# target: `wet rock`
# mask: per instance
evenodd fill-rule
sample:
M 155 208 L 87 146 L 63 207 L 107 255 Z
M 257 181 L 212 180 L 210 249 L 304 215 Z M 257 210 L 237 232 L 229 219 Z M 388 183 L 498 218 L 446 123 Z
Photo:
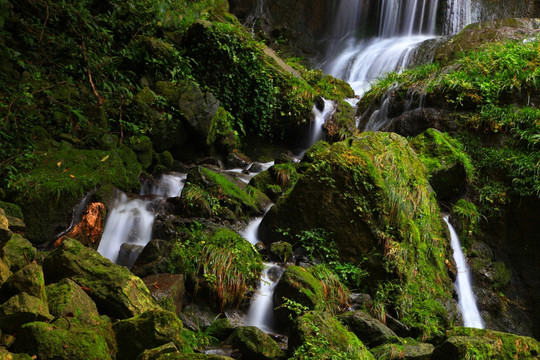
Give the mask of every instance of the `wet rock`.
M 53 316 L 49 313 L 47 304 L 38 298 L 25 293 L 19 293 L 3 303 L 0 307 L 0 329 L 4 332 L 12 333 L 18 331 L 23 324 L 34 321 L 49 321 L 53 319 Z
M 174 307 L 169 310 L 178 314 L 181 312 L 184 293 L 184 277 L 180 274 L 156 274 L 142 278 L 143 281 L 156 301 L 162 303 L 169 300 Z
M 142 245 L 126 243 L 123 243 L 120 248 L 118 255 L 117 264 L 122 266 L 126 266 L 128 269 L 132 268 L 134 263 L 144 248 Z
M 180 317 L 187 328 L 191 330 L 196 331 L 209 327 L 219 315 L 219 314 L 212 310 L 209 305 L 205 302 L 197 301 L 185 306 Z
M 220 318 L 215 320 L 214 320 L 210 326 L 206 328 L 205 332 L 209 335 L 214 337 L 220 340 L 224 340 L 230 336 L 234 332 L 235 327 L 228 318 Z
M 411 332 L 411 329 L 401 322 L 393 317 L 387 314 L 386 317 L 386 325 L 399 336 L 402 337 L 406 337 L 410 336 Z
M 435 347 L 431 344 L 425 343 L 421 343 L 409 338 L 407 339 L 400 339 L 396 344 L 385 344 L 370 350 L 377 359 L 400 360 L 431 360 Z
M 226 164 L 228 168 L 240 168 L 244 169 L 245 168 L 251 163 L 251 159 L 237 150 L 234 150 L 228 154 L 226 160 Z
M 371 296 L 369 294 L 359 293 L 351 293 L 349 297 L 349 300 L 350 306 L 352 310 L 367 309 L 371 308 L 373 303 Z
M 286 263 L 292 260 L 293 251 L 291 243 L 285 242 L 275 242 L 270 245 L 269 254 L 270 259 L 277 262 Z
M 117 339 L 118 349 L 117 358 L 126 360 L 135 359 L 145 350 L 154 348 L 168 343 L 173 342 L 176 347 L 183 350 L 185 346 L 185 342 L 181 335 L 183 326 L 181 321 L 171 312 L 160 310 L 152 310 L 135 317 L 119 321 L 113 324 L 113 329 Z
M 68 238 L 64 240 L 60 246 L 45 258 L 43 267 L 47 283 L 56 282 L 64 278 L 70 278 L 89 293 L 90 297 L 95 301 L 100 313 L 109 315 L 115 318 L 127 318 L 144 313 L 146 311 L 156 308 L 157 304 L 140 278 L 136 277 L 124 267 L 114 264 L 92 249 L 86 247 L 76 240 Z
M 180 354 L 173 341 L 152 349 L 148 349 L 142 352 L 137 358 L 137 360 L 158 360 L 162 358 L 162 355 L 168 354 L 167 355 L 170 359 L 170 354 Z
M 391 341 L 398 336 L 389 328 L 376 319 L 375 319 L 368 314 L 362 311 L 355 311 L 353 312 L 348 312 L 340 315 L 338 319 L 345 325 L 365 344 L 369 347 L 374 347 Z
M 104 223 L 106 211 L 105 205 L 100 202 L 89 203 L 82 215 L 81 221 L 77 224 L 65 235 L 60 238 L 55 242 L 54 247 L 58 247 L 65 237 L 75 238 L 85 245 L 97 249 L 104 229 Z
M 45 291 L 45 285 L 43 273 L 41 266 L 34 262 L 12 274 L 2 286 L 0 289 L 0 298 L 4 301 L 17 294 L 23 292 L 38 298 L 43 302 L 47 302 L 47 299 Z
M 83 321 L 91 321 L 99 317 L 99 314 L 95 303 L 75 282 L 69 279 L 63 279 L 56 283 L 48 285 L 46 288 L 49 310 L 52 315 L 56 317 L 67 316 L 76 316 Z
M 254 326 L 238 327 L 226 341 L 226 343 L 233 345 L 239 349 L 242 359 L 251 360 L 273 360 L 284 359 L 286 358 L 286 354 L 272 338 L 261 330 Z
M 38 355 L 40 359 L 85 359 L 89 358 L 102 359 L 114 359 L 114 355 L 116 351 L 116 347 L 110 321 L 103 319 L 96 319 L 89 327 L 87 322 L 82 323 L 75 319 L 70 319 L 66 317 L 62 317 L 51 323 L 39 322 L 33 322 L 23 325 L 21 329 L 18 333 L 14 348 L 19 351 Z
M 369 352 L 363 343 L 353 333 L 349 331 L 334 317 L 327 313 L 323 312 L 310 311 L 297 318 L 291 331 L 289 338 L 289 351 L 293 352 L 305 343 L 308 347 L 313 346 L 318 346 L 322 354 L 317 354 L 322 358 L 332 358 L 332 354 L 338 353 L 348 359 L 374 359 L 373 355 Z

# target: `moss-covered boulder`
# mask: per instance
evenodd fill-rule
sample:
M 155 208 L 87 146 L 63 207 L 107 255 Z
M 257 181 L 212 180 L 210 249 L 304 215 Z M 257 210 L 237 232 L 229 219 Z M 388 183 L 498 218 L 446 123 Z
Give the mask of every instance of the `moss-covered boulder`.
M 356 134 L 358 130 L 356 126 L 356 113 L 354 108 L 347 102 L 342 100 L 337 101 L 335 111 L 323 125 L 323 127 L 326 132 L 326 140 L 332 142 L 341 141 Z
M 0 328 L 3 332 L 12 333 L 18 331 L 23 324 L 35 321 L 49 321 L 53 319 L 53 316 L 49 313 L 47 303 L 36 297 L 23 293 L 19 293 L 3 303 L 0 307 Z
M 372 290 L 380 307 L 399 309 L 399 318 L 409 326 L 418 326 L 428 333 L 444 327 L 447 322 L 444 304 L 452 295 L 452 284 L 445 261 L 453 258 L 435 195 L 428 182 L 426 169 L 404 137 L 395 134 L 365 132 L 356 137 L 330 145 L 320 142 L 305 154 L 310 162 L 293 189 L 273 207 L 268 212 L 260 225 L 260 234 L 267 245 L 284 238 L 293 241 L 295 235 L 321 228 L 330 234 L 330 240 L 334 241 L 341 260 L 357 264 L 366 259 L 365 265 L 369 275 L 365 281 L 379 290 Z M 288 238 L 275 229 L 288 229 Z M 302 209 L 298 210 L 298 204 L 302 204 Z M 433 289 L 426 293 L 425 288 Z M 385 315 L 379 311 L 381 318 Z
M 258 189 L 264 193 L 273 201 L 277 201 L 280 196 L 287 190 L 295 185 L 298 178 L 298 174 L 293 164 L 289 163 L 283 163 L 271 166 L 267 171 L 263 171 L 252 178 L 249 183 L 252 186 Z
M 62 317 L 51 323 L 39 322 L 32 322 L 24 325 L 18 333 L 14 347 L 15 350 L 35 355 L 40 359 L 87 359 L 100 360 L 115 359 L 116 345 L 110 321 L 107 319 L 96 319 L 91 325 L 86 322 L 81 322 L 76 318 Z
M 453 199 L 465 193 L 467 186 L 471 184 L 474 179 L 475 174 L 471 159 L 464 151 L 462 145 L 447 134 L 442 133 L 434 129 L 428 129 L 428 130 L 412 139 L 410 143 L 419 156 L 422 162 L 428 170 L 429 182 L 435 191 L 439 200 L 446 201 Z
M 144 350 L 137 358 L 137 360 L 154 360 L 161 359 L 163 355 L 176 354 L 180 354 L 174 342 L 170 342 L 163 345 L 159 346 L 155 348 Z
M 111 184 L 125 191 L 138 191 L 140 187 L 138 176 L 141 170 L 141 166 L 136 157 L 135 153 L 125 146 L 120 146 L 112 151 L 76 149 L 65 142 L 39 152 L 39 161 L 38 165 L 19 179 L 15 187 L 16 191 L 12 196 L 23 211 L 26 222 L 26 236 L 34 243 L 41 243 L 52 240 L 61 231 L 67 228 L 70 222 L 72 208 L 86 193 L 100 185 Z
M 286 359 L 286 354 L 279 346 L 269 335 L 256 327 L 251 326 L 237 328 L 226 341 L 226 343 L 238 348 L 242 358 L 248 360 L 271 360 Z
M 156 308 L 157 304 L 140 278 L 133 275 L 127 268 L 114 264 L 94 250 L 84 246 L 79 242 L 69 238 L 64 240 L 60 246 L 45 258 L 43 267 L 47 283 L 56 282 L 66 278 L 70 278 L 87 291 L 96 303 L 101 313 L 116 318 L 127 318 L 142 314 L 146 311 Z
M 0 360 L 32 360 L 32 358 L 29 354 L 19 353 L 12 353 L 7 350 L 4 348 L 0 348 Z
M 370 350 L 377 359 L 386 360 L 429 360 L 434 359 L 433 354 L 435 347 L 434 345 L 427 343 L 422 343 L 410 338 L 404 339 L 398 338 L 394 343 L 381 345 Z
M 27 265 L 36 258 L 37 254 L 36 248 L 26 239 L 21 236 L 22 235 L 15 234 L 5 245 L 0 251 L 0 255 L 4 260 L 7 264 L 12 272 L 15 272 L 21 269 Z
M 136 359 L 144 350 L 154 348 L 168 343 L 173 342 L 178 349 L 184 350 L 185 346 L 185 342 L 181 335 L 183 324 L 174 313 L 161 310 L 150 310 L 138 316 L 116 322 L 113 326 L 118 346 L 118 351 L 117 358 L 126 359 Z
M 228 318 L 220 318 L 215 320 L 205 329 L 205 333 L 219 340 L 224 340 L 230 336 L 235 329 L 235 327 Z
M 433 357 L 442 360 L 457 360 L 474 358 L 479 359 L 532 359 L 536 358 L 540 352 L 540 344 L 533 338 L 483 329 L 463 328 L 455 328 L 447 332 L 447 340 L 435 350 Z
M 280 324 L 289 323 L 289 317 L 298 315 L 294 310 L 289 308 L 288 304 L 293 302 L 302 306 L 310 310 L 321 310 L 324 300 L 324 285 L 308 271 L 300 266 L 289 266 L 284 272 L 274 290 L 273 294 L 275 309 L 275 315 Z
M 183 205 L 179 209 L 184 216 L 213 217 L 229 220 L 246 219 L 251 216 L 255 216 L 261 214 L 268 201 L 266 197 L 259 191 L 253 188 L 244 190 L 226 176 L 203 167 L 199 166 L 190 170 L 187 177 L 186 184 L 182 192 L 181 201 Z
M 41 266 L 34 262 L 24 267 L 10 276 L 0 289 L 0 299 L 6 300 L 11 297 L 19 293 L 24 292 L 30 295 L 38 298 L 44 302 L 47 302 L 47 297 L 45 291 L 45 283 L 42 268 Z
M 353 333 L 348 331 L 337 319 L 328 313 L 322 312 L 310 311 L 297 318 L 289 336 L 289 352 L 293 354 L 292 359 L 315 358 L 328 358 L 365 359 L 374 359 L 373 356 L 365 346 Z
M 50 314 L 56 317 L 67 316 L 74 316 L 82 320 L 91 320 L 99 317 L 99 313 L 95 304 L 89 296 L 73 281 L 69 279 L 63 279 L 58 282 L 47 286 L 46 290 Z
M 364 311 L 356 310 L 358 311 L 349 312 L 339 315 L 338 319 L 345 325 L 365 344 L 370 347 L 374 347 L 381 344 L 393 341 L 397 336 L 393 331 L 378 320 L 372 317 Z
M 184 295 L 184 278 L 182 274 L 166 274 L 157 274 L 148 276 L 142 279 L 145 284 L 156 301 L 161 304 L 169 304 L 171 308 L 169 310 L 178 314 L 182 311 L 182 303 Z

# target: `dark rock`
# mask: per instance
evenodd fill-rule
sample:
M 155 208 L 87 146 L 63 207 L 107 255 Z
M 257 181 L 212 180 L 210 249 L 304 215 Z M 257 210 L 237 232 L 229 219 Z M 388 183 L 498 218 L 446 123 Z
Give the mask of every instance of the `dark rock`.
M 3 209 L 0 208 L 0 246 L 3 246 L 6 242 L 10 240 L 12 236 L 12 232 L 9 228 L 9 222 Z
M 405 112 L 394 118 L 386 125 L 381 128 L 380 131 L 394 132 L 404 136 L 417 136 L 429 128 L 442 129 L 447 129 L 453 127 L 454 119 L 454 115 L 448 111 L 434 108 L 422 107 Z
M 359 293 L 351 293 L 349 297 L 349 300 L 350 306 L 352 310 L 367 309 L 371 308 L 373 303 L 371 296 L 369 294 Z
M 171 342 L 152 349 L 148 349 L 142 352 L 137 358 L 137 360 L 157 360 L 162 359 L 162 355 L 166 354 L 170 359 L 170 354 L 180 354 L 177 348 L 174 343 L 175 342 Z
M 211 325 L 206 328 L 205 333 L 216 338 L 221 341 L 226 339 L 232 334 L 235 328 L 231 322 L 228 318 L 220 318 L 213 321 Z
M 145 248 L 141 245 L 127 243 L 123 243 L 120 248 L 118 255 L 117 264 L 122 266 L 126 266 L 129 270 L 133 265 L 140 254 L 143 250 Z
M 170 301 L 173 305 L 174 309 L 168 309 L 178 314 L 182 311 L 182 304 L 184 293 L 184 279 L 182 274 L 156 274 L 145 277 L 142 279 L 155 300 L 159 303 L 163 303 L 166 301 Z
M 179 315 L 186 327 L 187 327 L 191 330 L 196 331 L 209 327 L 219 316 L 219 314 L 212 310 L 209 305 L 205 302 L 197 301 L 184 307 L 182 314 Z
M 244 169 L 245 168 L 252 162 L 250 158 L 245 155 L 241 153 L 237 150 L 234 150 L 228 154 L 226 160 L 226 164 L 228 168 L 240 168 Z
M 11 271 L 15 272 L 21 269 L 27 265 L 35 259 L 37 255 L 37 251 L 35 247 L 27 240 L 21 236 L 16 233 L 5 245 L 0 252 L 1 257 L 5 259 Z
M 257 162 L 253 162 L 248 168 L 247 170 L 252 173 L 259 173 L 263 171 L 264 170 L 263 166 L 259 163 Z
M 178 349 L 184 349 L 185 345 L 185 341 L 181 334 L 183 326 L 181 321 L 171 312 L 160 310 L 150 310 L 138 316 L 116 322 L 113 326 L 113 329 L 117 340 L 118 348 L 117 358 L 129 360 L 131 359 L 135 360 L 144 350 L 154 348 L 168 343 L 173 342 Z
M 389 328 L 376 319 L 375 319 L 365 312 L 357 310 L 359 311 L 349 312 L 340 315 L 338 319 L 345 325 L 365 344 L 369 347 L 374 347 L 386 343 L 391 342 L 397 335 Z
M 431 360 L 435 347 L 431 344 L 425 343 L 421 343 L 409 338 L 407 339 L 399 339 L 399 342 L 395 344 L 385 344 L 370 350 L 377 359 L 400 360 Z
M 128 318 L 158 307 L 141 279 L 135 276 L 124 267 L 114 264 L 109 260 L 103 257 L 94 250 L 86 247 L 77 241 L 68 238 L 55 250 L 45 258 L 43 267 L 47 283 L 56 282 L 64 278 L 70 278 L 87 291 L 98 307 L 100 313 L 109 315 L 116 318 Z
M 172 249 L 172 243 L 164 240 L 152 239 L 145 247 L 133 265 L 132 272 L 136 275 L 143 278 L 153 274 L 163 273 L 167 270 L 169 255 Z
M 0 329 L 4 332 L 12 333 L 18 331 L 23 324 L 34 321 L 49 321 L 53 319 L 53 316 L 49 313 L 47 303 L 36 297 L 23 293 L 19 293 L 3 303 L 0 307 Z
M 239 349 L 242 359 L 251 360 L 271 360 L 286 359 L 286 354 L 272 338 L 261 330 L 254 326 L 238 327 L 226 341 L 226 343 L 233 345 Z
M 19 293 L 24 292 L 30 295 L 38 298 L 45 303 L 47 302 L 47 297 L 45 291 L 45 283 L 43 273 L 41 266 L 34 262 L 12 274 L 0 288 L 0 298 L 4 301 L 13 296 Z
M 402 337 L 406 337 L 410 336 L 411 332 L 411 329 L 398 320 L 391 316 L 387 314 L 386 317 L 386 325 L 399 336 Z

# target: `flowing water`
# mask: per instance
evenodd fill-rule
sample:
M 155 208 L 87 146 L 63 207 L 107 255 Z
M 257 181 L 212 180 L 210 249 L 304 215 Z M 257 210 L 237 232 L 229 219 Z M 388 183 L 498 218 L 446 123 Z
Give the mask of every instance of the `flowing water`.
M 143 184 L 140 194 L 145 196 L 154 195 L 154 199 L 150 200 L 146 198 L 132 196 L 132 198 L 119 190 L 106 220 L 103 234 L 98 249 L 99 253 L 113 262 L 131 268 L 136 259 L 144 247 L 151 239 L 155 215 L 152 209 L 152 202 L 161 200 L 167 197 L 173 197 L 180 196 L 187 174 L 164 174 L 159 179 Z
M 273 307 L 274 309 L 273 295 L 274 289 L 279 279 L 284 272 L 283 268 L 274 263 L 265 263 L 265 268 L 262 272 L 259 287 L 250 305 L 247 317 L 246 325 L 251 326 L 255 326 L 266 332 L 274 332 L 274 324 Z
M 472 290 L 471 279 L 466 260 L 461 248 L 460 242 L 456 232 L 449 221 L 449 216 L 445 215 L 443 218 L 447 224 L 451 235 L 451 245 L 454 252 L 454 258 L 457 268 L 457 277 L 455 285 L 459 300 L 458 304 L 463 318 L 464 326 L 475 328 L 484 328 L 483 322 L 477 307 L 476 301 Z

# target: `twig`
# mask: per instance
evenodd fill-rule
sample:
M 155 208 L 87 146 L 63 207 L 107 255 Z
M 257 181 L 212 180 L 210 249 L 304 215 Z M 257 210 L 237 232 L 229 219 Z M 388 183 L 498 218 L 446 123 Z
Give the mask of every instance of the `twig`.
M 30 264 L 31 263 L 26 253 L 24 251 L 23 254 L 27 262 L 27 264 Z
M 94 93 L 96 96 L 98 100 L 98 105 L 102 105 L 103 104 L 103 100 L 101 96 L 100 96 L 94 83 L 92 77 L 91 71 L 88 63 L 86 49 L 85 43 L 83 38 L 82 42 L 82 46 L 81 46 L 83 53 L 83 57 L 87 67 L 88 78 Z
M 46 8 L 46 18 L 43 24 L 43 27 L 40 35 L 39 42 L 41 42 L 44 33 L 45 27 L 48 21 L 49 17 L 49 8 L 47 3 L 46 0 L 44 0 L 44 1 Z
M 123 111 L 122 113 L 122 108 L 124 103 L 124 99 L 122 95 L 121 98 L 121 100 L 119 108 L 119 115 L 120 133 L 120 137 L 119 144 L 121 144 L 123 139 L 123 130 L 122 117 Z

